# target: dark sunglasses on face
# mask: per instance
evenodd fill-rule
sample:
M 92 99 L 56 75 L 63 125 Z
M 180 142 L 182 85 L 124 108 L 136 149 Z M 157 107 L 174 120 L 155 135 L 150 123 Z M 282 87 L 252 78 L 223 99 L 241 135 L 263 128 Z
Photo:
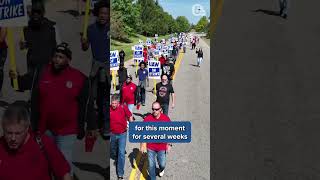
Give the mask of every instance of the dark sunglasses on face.
M 153 111 L 157 111 L 161 109 L 162 108 L 158 108 L 156 109 L 157 108 L 152 108 Z

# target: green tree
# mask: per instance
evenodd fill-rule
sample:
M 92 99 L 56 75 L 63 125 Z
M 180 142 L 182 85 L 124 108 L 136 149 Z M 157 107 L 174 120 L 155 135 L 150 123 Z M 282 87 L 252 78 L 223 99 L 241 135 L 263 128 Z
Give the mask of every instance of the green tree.
M 187 32 L 190 28 L 190 24 L 188 20 L 185 16 L 179 16 L 176 18 L 177 30 L 179 32 Z
M 202 16 L 204 17 L 200 17 L 202 18 L 200 19 L 195 27 L 195 30 L 198 32 L 205 31 L 209 23 L 207 18 L 206 16 Z
M 121 12 L 123 21 L 125 24 L 125 29 L 126 33 L 131 34 L 136 33 L 141 31 L 141 25 L 142 23 L 140 17 L 140 7 L 133 1 L 135 0 L 112 0 L 111 7 L 112 10 L 115 11 Z
M 125 27 L 125 23 L 123 22 L 122 15 L 120 11 L 116 11 L 112 10 L 110 19 L 112 23 L 111 22 L 110 29 L 110 34 L 112 39 L 114 39 L 125 42 L 130 42 L 130 41 L 126 32 L 124 31 Z

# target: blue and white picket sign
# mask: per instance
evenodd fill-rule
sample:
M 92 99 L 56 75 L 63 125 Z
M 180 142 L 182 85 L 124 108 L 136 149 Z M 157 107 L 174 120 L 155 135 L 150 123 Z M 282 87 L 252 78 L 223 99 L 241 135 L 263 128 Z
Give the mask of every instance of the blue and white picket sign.
M 166 45 L 165 44 L 162 48 L 162 50 L 168 50 L 168 46 Z
M 114 50 L 116 51 L 110 51 L 110 70 L 118 70 L 119 68 L 120 61 L 119 57 L 119 53 L 118 50 Z
M 161 42 L 160 44 L 159 42 L 156 46 L 157 51 L 158 50 L 161 50 L 162 48 Z
M 151 44 L 151 39 L 149 37 L 146 41 L 146 45 L 149 46 L 151 46 L 152 42 Z
M 162 50 L 161 50 L 163 55 L 165 56 L 168 55 L 168 46 L 164 45 L 162 48 Z
M 133 57 L 136 58 L 143 58 L 143 46 L 141 45 L 135 45 L 134 47 L 134 51 L 133 54 L 134 52 Z
M 160 79 L 160 74 L 161 76 L 160 70 L 161 68 L 160 61 L 158 61 L 150 59 L 148 62 L 148 78 L 151 79 Z
M 26 26 L 28 25 L 27 6 L 27 1 L 25 0 L 0 0 L 0 26 L 5 27 L 13 27 Z
M 143 57 L 143 51 L 134 51 L 134 58 L 139 58 Z

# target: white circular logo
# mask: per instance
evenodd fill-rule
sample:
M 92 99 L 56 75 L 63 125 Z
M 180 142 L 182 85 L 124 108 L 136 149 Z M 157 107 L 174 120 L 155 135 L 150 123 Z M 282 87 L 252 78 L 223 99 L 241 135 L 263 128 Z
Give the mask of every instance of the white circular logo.
M 203 6 L 199 4 L 194 4 L 192 7 L 192 12 L 194 16 L 205 16 L 206 15 L 206 11 L 205 11 Z
M 67 89 L 68 88 L 72 88 L 73 84 L 72 85 L 72 81 L 67 81 L 66 84 Z

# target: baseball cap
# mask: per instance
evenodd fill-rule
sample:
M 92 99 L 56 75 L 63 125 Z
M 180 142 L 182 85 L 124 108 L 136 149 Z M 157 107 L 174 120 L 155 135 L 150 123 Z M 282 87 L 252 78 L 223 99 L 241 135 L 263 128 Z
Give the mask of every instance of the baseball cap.
M 64 42 L 60 43 L 62 44 L 57 45 L 56 50 L 55 48 L 55 52 L 64 54 L 65 55 L 71 60 L 72 58 L 72 53 L 68 46 L 68 44 Z

